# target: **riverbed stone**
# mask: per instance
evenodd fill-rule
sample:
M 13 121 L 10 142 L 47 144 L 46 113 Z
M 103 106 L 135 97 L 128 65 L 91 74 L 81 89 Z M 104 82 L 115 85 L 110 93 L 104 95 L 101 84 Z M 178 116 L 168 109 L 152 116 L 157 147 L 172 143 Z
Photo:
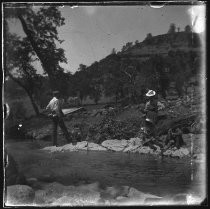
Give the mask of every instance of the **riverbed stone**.
M 131 138 L 128 140 L 128 144 L 130 145 L 137 146 L 135 145 L 141 146 L 143 141 L 141 138 L 137 137 L 135 138 Z
M 110 150 L 117 151 L 121 151 L 126 147 L 128 143 L 127 140 L 121 139 L 123 140 L 112 139 L 114 140 L 107 140 L 102 142 L 102 146 L 105 147 Z
M 62 147 L 50 146 L 48 147 L 46 147 L 41 150 L 52 152 L 58 152 L 62 151 Z
M 61 150 L 64 151 L 77 151 L 78 150 L 76 146 L 71 143 L 69 144 L 65 144 L 67 145 L 62 146 Z M 81 147 L 81 149 L 82 149 L 82 148 Z
M 137 149 L 142 145 L 131 145 L 133 144 L 130 145 L 123 150 L 123 152 L 133 152 L 133 153 L 137 152 Z
M 101 146 L 101 145 L 91 142 L 89 142 L 88 145 L 88 150 L 101 151 L 107 151 L 107 149 L 106 148 Z
M 139 147 L 137 150 L 138 153 L 143 154 L 150 154 L 151 153 L 152 155 L 153 151 L 150 147 L 144 146 L 143 147 Z
M 86 141 L 80 141 L 82 142 L 77 142 L 76 146 L 75 144 L 76 149 L 82 149 L 86 147 L 87 147 L 88 142 Z
M 87 193 L 88 192 L 79 192 L 75 191 L 70 194 L 66 196 L 61 197 L 58 199 L 52 202 L 51 205 L 56 206 L 94 206 L 98 205 L 98 201 L 100 200 L 100 194 L 101 193 L 92 191 Z
M 177 157 L 181 158 L 185 156 L 189 155 L 189 152 L 187 148 L 182 148 L 178 149 L 174 151 L 172 151 L 171 156 L 173 157 Z
M 29 204 L 27 205 L 33 204 L 33 199 L 34 201 L 35 194 L 34 190 L 30 187 L 25 185 L 12 185 L 7 187 L 7 200 L 6 204 L 7 206 L 12 205 L 22 205 Z
M 131 198 L 135 198 L 133 199 L 137 198 L 140 204 L 141 203 L 142 203 L 148 198 L 160 199 L 163 198 L 155 195 L 154 195 L 146 193 L 144 193 L 132 187 L 129 189 L 129 192 L 127 196 Z

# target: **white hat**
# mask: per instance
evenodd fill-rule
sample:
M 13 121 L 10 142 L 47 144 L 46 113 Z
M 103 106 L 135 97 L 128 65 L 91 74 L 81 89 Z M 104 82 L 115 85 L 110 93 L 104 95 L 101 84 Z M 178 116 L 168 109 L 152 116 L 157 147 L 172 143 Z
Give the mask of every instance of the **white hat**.
M 150 97 L 155 95 L 157 93 L 155 91 L 151 90 L 149 90 L 146 94 L 146 96 Z

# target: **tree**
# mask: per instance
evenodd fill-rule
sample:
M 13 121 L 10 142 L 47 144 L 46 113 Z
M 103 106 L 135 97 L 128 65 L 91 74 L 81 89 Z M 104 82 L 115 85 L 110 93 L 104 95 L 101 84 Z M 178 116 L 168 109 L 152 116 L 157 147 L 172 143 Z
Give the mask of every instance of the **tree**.
M 99 99 L 100 100 L 102 93 L 102 89 L 100 84 L 100 80 L 94 79 L 91 80 L 90 88 L 90 92 L 89 94 L 90 98 L 94 100 L 95 104 L 98 104 Z
M 110 55 L 109 58 L 106 59 L 102 62 L 100 67 L 102 72 L 103 72 L 103 87 L 105 96 L 115 96 L 115 101 L 117 102 L 119 98 L 124 96 L 123 88 L 125 76 L 120 70 L 120 57 L 117 55 Z
M 148 33 L 146 37 L 146 41 L 147 40 L 152 38 L 152 34 L 150 33 Z
M 168 34 L 172 34 L 176 32 L 176 25 L 173 23 L 171 23 L 170 26 L 168 33 Z
M 36 60 L 37 59 L 33 57 L 34 54 L 28 41 L 26 37 L 21 41 L 19 37 L 17 35 L 13 35 L 11 34 L 7 31 L 6 33 L 7 37 L 5 41 L 5 54 L 4 58 L 5 62 L 4 61 L 5 72 L 6 76 L 8 76 L 20 86 L 23 88 L 29 97 L 32 105 L 37 116 L 38 114 L 39 116 L 39 109 L 35 101 L 35 89 L 37 89 L 41 86 L 40 79 L 40 75 L 36 74 L 36 70 L 34 68 L 32 64 L 32 62 Z
M 124 85 L 124 89 L 128 90 L 127 91 L 126 93 L 130 98 L 131 102 L 136 103 L 137 101 L 136 81 L 136 78 L 138 74 L 137 70 L 137 66 L 138 64 L 136 62 L 132 61 L 128 58 L 121 61 L 121 65 L 120 69 L 125 76 L 126 78 Z
M 187 33 L 191 33 L 192 31 L 192 29 L 190 25 L 186 25 L 188 26 L 185 26 L 185 32 Z
M 72 79 L 74 80 L 75 89 L 76 90 L 74 91 L 79 93 L 79 95 L 81 102 L 88 96 L 90 88 L 90 79 L 88 71 L 86 65 L 80 64 L 79 67 L 78 71 L 74 74 Z
M 116 54 L 116 49 L 114 47 L 111 52 L 111 54 Z
M 129 49 L 133 46 L 133 43 L 132 42 L 128 42 L 123 46 L 121 51 L 123 52 Z
M 50 84 L 52 89 L 57 89 L 57 73 L 62 72 L 63 68 L 58 65 L 62 62 L 66 63 L 67 61 L 65 57 L 64 50 L 56 46 L 56 43 L 62 43 L 63 41 L 59 39 L 58 35 L 57 28 L 64 25 L 64 19 L 61 14 L 57 7 L 53 6 L 46 7 L 42 7 L 37 11 L 32 10 L 32 5 L 28 5 L 24 7 L 17 7 L 17 5 L 10 5 L 10 7 L 4 9 L 5 19 L 3 20 L 7 21 L 11 18 L 15 18 L 19 19 L 28 42 L 29 42 L 34 52 L 40 61 L 44 71 L 49 77 Z

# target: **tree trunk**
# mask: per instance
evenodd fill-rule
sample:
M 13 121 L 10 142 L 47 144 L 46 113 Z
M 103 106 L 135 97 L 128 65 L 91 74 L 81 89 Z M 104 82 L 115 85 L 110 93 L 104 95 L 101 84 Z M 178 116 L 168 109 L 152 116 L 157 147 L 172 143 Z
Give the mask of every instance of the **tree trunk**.
M 33 97 L 33 95 L 31 95 L 28 91 L 27 93 L 29 97 L 34 110 L 37 116 L 39 116 L 40 113 L 39 110 L 38 106 L 37 106 Z
M 29 97 L 34 110 L 37 116 L 40 114 L 39 111 L 39 110 L 32 95 L 24 85 L 16 78 L 9 72 L 7 71 L 8 76 L 20 86 L 23 88 Z
M 53 73 L 50 69 L 49 67 L 50 67 L 48 63 L 45 61 L 45 57 L 37 45 L 37 44 L 33 36 L 33 32 L 29 29 L 25 20 L 21 14 L 18 14 L 18 17 L 22 25 L 23 29 L 23 30 L 28 38 L 32 46 L 32 47 L 37 55 L 41 63 L 44 70 L 48 75 L 50 83 L 51 88 L 52 90 L 55 89 L 56 84 L 56 80 L 53 75 Z M 53 67 L 55 67 L 54 65 Z

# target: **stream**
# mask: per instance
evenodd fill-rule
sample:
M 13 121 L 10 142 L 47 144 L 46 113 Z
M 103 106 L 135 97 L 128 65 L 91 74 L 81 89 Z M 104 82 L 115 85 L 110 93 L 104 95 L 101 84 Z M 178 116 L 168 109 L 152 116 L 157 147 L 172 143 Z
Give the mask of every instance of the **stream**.
M 6 144 L 9 153 L 13 155 L 18 164 L 20 171 L 22 171 L 27 178 L 36 178 L 41 181 L 45 181 L 52 182 L 56 181 L 65 185 L 70 185 L 80 183 L 87 183 L 98 182 L 102 185 L 109 186 L 126 185 L 137 189 L 143 192 L 147 192 L 156 195 L 161 196 L 172 195 L 180 193 L 193 193 L 200 194 L 204 184 L 205 170 L 205 164 L 201 162 L 191 162 L 190 158 L 178 159 L 148 155 L 122 153 L 118 152 L 94 151 L 61 152 L 51 153 L 39 149 L 31 142 L 10 142 Z

